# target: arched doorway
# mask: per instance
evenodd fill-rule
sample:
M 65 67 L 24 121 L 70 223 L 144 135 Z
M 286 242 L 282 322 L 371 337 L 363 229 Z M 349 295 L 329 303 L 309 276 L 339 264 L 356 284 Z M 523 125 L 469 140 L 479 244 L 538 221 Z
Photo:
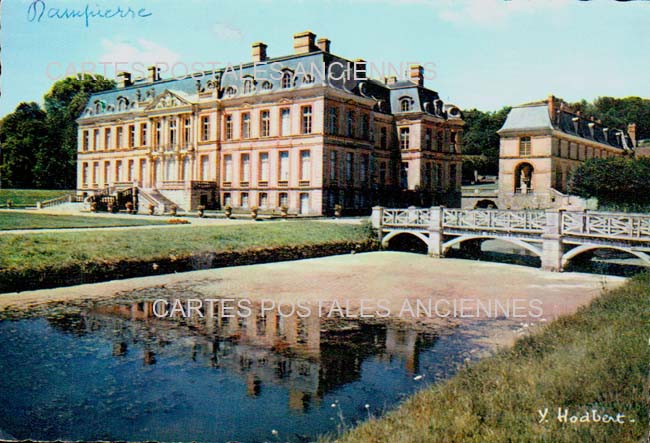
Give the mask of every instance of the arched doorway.
M 534 167 L 529 163 L 521 163 L 515 168 L 514 175 L 514 192 L 523 194 L 532 193 L 534 190 L 532 186 L 533 184 L 533 179 Z
M 487 199 L 482 199 L 484 200 L 479 200 L 475 205 L 474 209 L 498 209 L 497 205 L 493 200 Z

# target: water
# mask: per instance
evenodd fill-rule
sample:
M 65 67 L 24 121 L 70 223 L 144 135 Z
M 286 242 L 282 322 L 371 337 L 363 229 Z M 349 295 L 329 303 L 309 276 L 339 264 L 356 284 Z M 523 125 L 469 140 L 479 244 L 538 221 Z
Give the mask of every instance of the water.
M 443 333 L 420 331 L 391 322 L 368 322 L 275 316 L 226 319 L 218 317 L 198 320 L 152 318 L 150 302 L 121 301 L 58 307 L 39 313 L 36 317 L 0 320 L 0 431 L 19 439 L 201 441 L 217 442 L 310 441 L 324 433 L 333 433 L 392 408 L 410 394 L 437 380 L 453 375 L 466 358 L 476 356 L 477 344 L 468 338 L 471 327 L 462 326 Z

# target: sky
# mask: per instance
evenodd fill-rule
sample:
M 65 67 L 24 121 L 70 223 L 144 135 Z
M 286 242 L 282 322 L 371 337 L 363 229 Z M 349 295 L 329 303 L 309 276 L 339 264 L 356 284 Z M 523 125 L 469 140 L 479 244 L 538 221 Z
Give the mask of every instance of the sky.
M 465 109 L 476 108 L 488 111 L 541 99 L 553 94 L 569 101 L 592 100 L 600 96 L 650 96 L 650 1 L 580 0 L 226 0 L 6 0 L 1 3 L 0 57 L 2 62 L 0 116 L 13 111 L 21 101 L 40 102 L 54 81 L 69 73 L 89 70 L 114 76 L 116 61 L 118 70 L 158 62 L 177 63 L 177 75 L 193 64 L 206 66 L 210 63 L 234 64 L 251 61 L 251 42 L 262 41 L 267 44 L 270 58 L 293 53 L 292 35 L 307 29 L 332 41 L 331 52 L 349 59 L 363 58 L 370 64 L 381 66 L 417 63 L 429 66 L 425 86 L 437 91 L 443 100 Z M 131 7 L 135 14 L 122 17 L 63 18 L 47 17 L 69 11 L 84 11 L 87 5 L 90 11 Z

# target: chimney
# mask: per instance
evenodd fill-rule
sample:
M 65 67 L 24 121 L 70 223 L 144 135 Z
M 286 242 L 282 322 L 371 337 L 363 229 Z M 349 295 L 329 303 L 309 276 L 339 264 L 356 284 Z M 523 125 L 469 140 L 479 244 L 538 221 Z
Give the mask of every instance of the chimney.
M 317 46 L 321 51 L 329 53 L 330 52 L 330 48 L 331 42 L 329 39 L 325 38 L 319 38 L 317 42 Z
M 637 141 L 638 143 L 637 136 L 637 125 L 636 123 L 628 124 L 627 131 L 632 141 L 633 146 L 637 148 Z
M 317 49 L 315 45 L 315 41 L 316 35 L 309 31 L 305 31 L 300 33 L 294 34 L 294 54 L 303 54 L 315 51 Z
M 556 99 L 554 95 L 549 95 L 547 99 L 548 103 L 549 114 L 553 119 L 556 115 L 556 112 L 557 108 Z
M 124 72 L 119 72 L 117 75 L 117 82 L 118 88 L 124 88 L 132 85 L 132 77 L 130 72 L 122 71 Z
M 268 47 L 265 43 L 261 42 L 257 42 L 252 44 L 252 56 L 253 62 L 262 62 L 267 60 L 267 47 Z
M 158 67 L 154 65 L 155 66 L 149 66 L 147 70 L 148 70 L 148 82 L 150 83 L 154 83 L 160 80 L 160 74 L 159 69 Z
M 424 71 L 422 66 L 420 65 L 411 65 L 410 68 L 409 73 L 409 77 L 411 81 L 415 83 L 419 86 L 423 86 L 424 84 Z
M 354 80 L 366 80 L 367 78 L 367 65 L 365 60 L 361 59 L 357 59 L 353 61 L 354 73 Z
M 387 85 L 391 85 L 397 82 L 397 77 L 395 76 L 389 76 L 384 78 L 384 83 Z

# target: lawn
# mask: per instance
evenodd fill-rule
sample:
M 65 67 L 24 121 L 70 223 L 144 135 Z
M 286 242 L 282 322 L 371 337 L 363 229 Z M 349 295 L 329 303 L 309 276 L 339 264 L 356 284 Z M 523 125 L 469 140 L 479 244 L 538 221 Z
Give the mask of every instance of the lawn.
M 633 442 L 648 441 L 650 405 L 650 274 L 642 274 L 634 278 L 624 286 L 605 294 L 574 315 L 561 318 L 531 336 L 519 340 L 514 347 L 463 369 L 453 378 L 413 396 L 396 410 L 381 418 L 370 420 L 337 439 L 342 443 L 389 442 L 393 443 L 418 442 L 551 442 L 555 443 L 598 442 Z M 590 413 L 591 419 L 601 417 L 601 422 L 564 423 L 558 420 L 558 408 L 569 409 L 568 417 Z M 603 414 L 624 414 L 623 423 L 602 423 Z M 547 407 L 547 421 L 540 420 Z
M 55 215 L 41 214 L 30 212 L 6 211 L 0 211 L 0 230 L 23 229 L 41 229 L 64 228 L 76 228 L 83 227 L 88 228 L 107 227 L 134 226 L 160 224 L 165 224 L 166 220 L 155 220 L 101 217 L 65 215 Z
M 0 268 L 23 270 L 47 267 L 63 267 L 74 264 L 137 259 L 145 260 L 218 251 L 240 251 L 253 248 L 308 245 L 342 241 L 363 241 L 369 238 L 368 226 L 340 224 L 312 221 L 275 221 L 244 225 L 179 227 L 174 229 L 133 229 L 128 231 L 91 231 L 48 233 L 37 233 L 25 235 L 0 235 Z
M 7 201 L 11 201 L 14 207 L 25 207 L 30 206 L 35 207 L 37 202 L 52 199 L 53 199 L 74 191 L 58 190 L 39 190 L 17 189 L 0 189 L 0 207 L 7 207 Z

